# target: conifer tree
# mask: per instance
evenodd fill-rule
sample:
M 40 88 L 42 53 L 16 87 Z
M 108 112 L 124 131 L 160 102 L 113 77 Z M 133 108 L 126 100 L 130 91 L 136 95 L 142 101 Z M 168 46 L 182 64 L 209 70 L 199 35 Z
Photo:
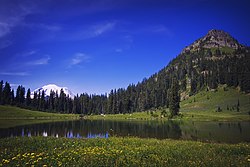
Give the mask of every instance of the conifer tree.
M 0 106 L 2 104 L 3 100 L 3 80 L 1 80 L 0 85 Z
M 29 88 L 27 91 L 26 98 L 25 102 L 26 100 L 26 107 L 30 107 L 31 103 L 31 92 Z
M 178 115 L 180 106 L 179 105 L 180 100 L 179 91 L 179 85 L 177 79 L 174 77 L 172 80 L 172 85 L 170 90 L 169 101 L 169 108 L 171 116 L 172 117 Z
M 16 92 L 16 98 L 15 96 L 16 105 L 19 106 L 23 106 L 25 101 L 25 88 L 23 86 L 19 85 Z
M 108 105 L 108 113 L 114 114 L 113 111 L 114 95 L 113 91 L 112 89 L 109 95 L 108 102 L 109 102 Z
M 45 109 L 45 93 L 43 89 L 41 96 L 40 94 L 39 105 L 39 110 L 44 111 Z
M 56 112 L 60 112 L 59 105 L 59 96 L 57 91 L 56 91 L 54 104 L 55 106 L 55 110 Z
M 15 101 L 14 90 L 12 88 L 11 95 L 11 105 L 15 105 Z
M 9 83 L 7 82 L 6 81 L 3 91 L 3 104 L 8 104 L 6 105 L 11 104 L 11 88 Z
M 38 107 L 38 96 L 37 92 L 34 92 L 34 96 L 32 100 L 32 105 L 33 109 L 37 109 Z
M 66 100 L 65 96 L 66 96 L 63 90 L 64 89 L 61 89 L 59 99 L 59 110 L 60 112 L 64 112 L 65 110 L 64 111 L 65 108 L 64 106 L 66 102 L 65 98 Z
M 55 96 L 55 92 L 51 90 L 50 92 L 49 101 L 49 111 L 52 111 L 50 112 L 54 111 L 54 106 Z

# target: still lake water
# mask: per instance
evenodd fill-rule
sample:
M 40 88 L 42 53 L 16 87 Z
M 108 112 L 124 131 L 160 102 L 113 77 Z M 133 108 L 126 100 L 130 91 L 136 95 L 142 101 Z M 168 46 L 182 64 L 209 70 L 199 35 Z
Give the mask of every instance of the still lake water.
M 111 136 L 133 136 L 142 138 L 173 139 L 190 140 L 201 141 L 216 142 L 229 143 L 250 142 L 250 122 L 195 122 L 191 121 L 187 122 L 165 121 L 120 121 L 98 120 L 78 120 L 72 121 L 55 122 L 34 124 L 30 125 L 26 125 L 9 128 L 0 129 L 0 137 L 30 136 L 52 136 L 56 137 L 79 138 L 91 138 L 98 137 L 107 138 Z

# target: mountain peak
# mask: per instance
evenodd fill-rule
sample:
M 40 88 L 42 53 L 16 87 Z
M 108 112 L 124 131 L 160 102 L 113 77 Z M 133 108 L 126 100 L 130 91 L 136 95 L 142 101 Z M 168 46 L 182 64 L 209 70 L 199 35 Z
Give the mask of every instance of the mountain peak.
M 211 48 L 221 48 L 226 47 L 234 49 L 242 48 L 243 46 L 235 39 L 228 33 L 222 30 L 219 30 L 213 29 L 209 31 L 208 32 L 204 37 L 203 37 L 197 40 L 189 46 L 185 48 L 182 52 L 183 53 L 185 53 L 199 50 L 202 48 L 210 49 Z
M 43 87 L 35 89 L 31 94 L 31 97 L 33 97 L 35 91 L 36 92 L 38 93 L 43 91 L 45 92 L 45 96 L 50 96 L 50 92 L 52 91 L 56 92 L 60 95 L 61 88 L 63 90 L 66 95 L 67 96 L 68 96 L 73 99 L 75 95 L 66 87 L 61 87 L 54 84 L 47 84 L 49 85 L 44 85 Z
M 206 36 L 230 36 L 228 33 L 222 30 L 214 29 L 210 29 L 212 30 L 209 30 Z

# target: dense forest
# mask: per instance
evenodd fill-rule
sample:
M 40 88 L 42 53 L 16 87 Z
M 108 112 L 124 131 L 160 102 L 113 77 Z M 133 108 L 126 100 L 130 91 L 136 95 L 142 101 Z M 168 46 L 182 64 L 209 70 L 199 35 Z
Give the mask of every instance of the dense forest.
M 205 36 L 205 37 L 197 41 L 186 49 L 166 66 L 161 70 L 150 77 L 144 79 L 140 82 L 136 84 L 131 84 L 126 88 L 112 89 L 108 95 L 91 95 L 84 93 L 76 96 L 72 99 L 66 96 L 63 90 L 56 92 L 51 91 L 49 97 L 45 97 L 45 92 L 34 92 L 34 98 L 31 98 L 31 93 L 30 89 L 26 90 L 22 85 L 18 86 L 15 95 L 9 84 L 10 83 L 1 81 L 0 86 L 0 104 L 13 105 L 30 109 L 51 112 L 86 114 L 108 114 L 129 113 L 150 110 L 148 109 L 163 107 L 178 108 L 178 106 L 173 106 L 171 99 L 173 99 L 173 91 L 177 92 L 180 95 L 176 95 L 178 101 L 189 97 L 203 89 L 209 90 L 216 89 L 219 84 L 227 84 L 228 86 L 237 87 L 244 92 L 250 92 L 250 49 L 237 43 L 236 40 L 227 37 L 227 43 L 229 39 L 236 43 L 237 47 L 220 46 L 214 47 L 197 47 L 197 43 L 203 42 L 207 40 L 209 36 Z

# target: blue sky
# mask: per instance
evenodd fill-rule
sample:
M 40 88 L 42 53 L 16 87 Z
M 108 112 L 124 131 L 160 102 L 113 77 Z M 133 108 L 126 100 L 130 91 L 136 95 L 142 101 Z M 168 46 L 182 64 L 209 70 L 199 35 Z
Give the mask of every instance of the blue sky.
M 47 84 L 54 83 L 60 86 L 66 86 L 75 93 L 94 93 L 98 94 L 108 92 L 114 88 L 126 87 L 131 83 L 136 83 L 158 71 L 169 63 L 168 62 L 179 54 L 183 48 L 204 35 L 211 29 L 222 29 L 229 33 L 241 43 L 250 46 L 250 21 L 249 12 L 250 4 L 248 0 L 122 0 L 0 0 L 0 80 L 11 82 L 13 89 L 17 85 L 22 85 L 33 90 Z

